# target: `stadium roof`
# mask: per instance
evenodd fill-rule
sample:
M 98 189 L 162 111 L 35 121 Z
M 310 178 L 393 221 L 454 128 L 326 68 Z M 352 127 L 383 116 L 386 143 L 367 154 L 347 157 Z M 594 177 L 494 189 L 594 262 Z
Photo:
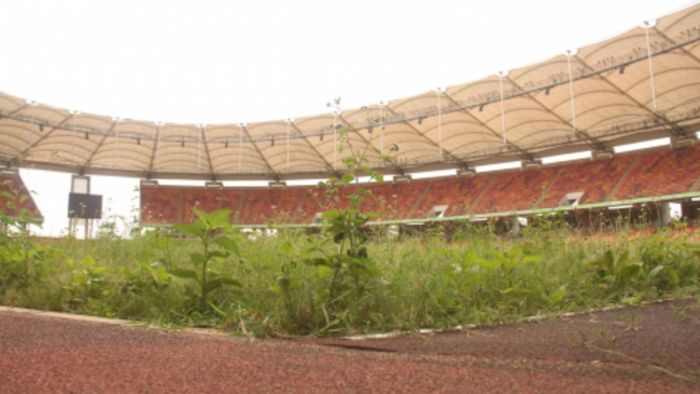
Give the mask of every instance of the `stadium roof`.
M 0 93 L 0 157 L 7 165 L 91 174 L 119 175 L 154 178 L 206 179 L 293 179 L 325 177 L 343 169 L 342 158 L 355 154 L 366 158 L 372 167 L 388 173 L 442 169 L 513 160 L 523 160 L 587 149 L 608 150 L 612 145 L 663 136 L 693 136 L 700 122 L 700 5 L 696 5 L 601 42 L 538 63 L 484 79 L 357 109 L 336 111 L 336 103 L 329 103 L 329 114 L 259 123 L 206 125 L 158 123 L 83 113 L 33 102 Z

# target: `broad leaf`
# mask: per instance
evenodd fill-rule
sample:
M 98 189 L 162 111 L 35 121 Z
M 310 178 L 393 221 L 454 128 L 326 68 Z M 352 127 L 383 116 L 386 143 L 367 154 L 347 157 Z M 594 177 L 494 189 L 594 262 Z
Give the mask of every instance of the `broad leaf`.
M 230 218 L 232 211 L 228 209 L 219 209 L 214 211 L 207 214 L 208 222 L 212 228 L 226 228 L 230 223 Z
M 199 237 L 205 232 L 201 224 L 197 223 L 193 223 L 191 224 L 177 224 L 173 225 L 173 229 L 180 233 L 184 235 L 188 235 L 192 236 Z
M 199 280 L 195 271 L 183 269 L 171 269 L 169 272 L 174 276 L 181 278 L 192 279 L 199 281 Z
M 228 251 L 237 256 L 240 256 L 239 248 L 237 243 L 232 239 L 228 237 L 220 237 L 215 240 L 216 244 L 221 247 Z

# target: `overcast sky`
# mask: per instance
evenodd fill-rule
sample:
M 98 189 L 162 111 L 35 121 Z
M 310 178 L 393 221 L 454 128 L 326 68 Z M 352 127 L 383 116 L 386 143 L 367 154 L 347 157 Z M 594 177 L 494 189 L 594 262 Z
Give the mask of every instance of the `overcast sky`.
M 191 123 L 248 122 L 295 117 L 323 113 L 330 98 L 341 96 L 343 108 L 357 107 L 455 84 L 462 83 L 539 61 L 622 32 L 642 23 L 692 4 L 686 0 L 651 0 L 409 1 L 247 1 L 76 1 L 0 0 L 0 35 L 3 39 L 0 66 L 0 91 L 56 106 L 125 118 Z M 56 235 L 65 225 L 69 175 L 24 170 L 24 178 L 47 219 L 44 233 Z M 136 180 L 94 177 L 93 190 L 111 200 L 111 210 L 121 214 L 129 212 Z

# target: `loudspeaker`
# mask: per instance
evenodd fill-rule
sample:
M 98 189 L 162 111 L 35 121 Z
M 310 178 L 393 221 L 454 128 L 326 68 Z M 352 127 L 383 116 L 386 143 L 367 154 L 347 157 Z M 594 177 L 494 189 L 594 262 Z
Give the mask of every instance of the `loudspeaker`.
M 68 218 L 87 219 L 101 219 L 102 209 L 102 195 L 95 195 L 79 193 L 69 193 Z

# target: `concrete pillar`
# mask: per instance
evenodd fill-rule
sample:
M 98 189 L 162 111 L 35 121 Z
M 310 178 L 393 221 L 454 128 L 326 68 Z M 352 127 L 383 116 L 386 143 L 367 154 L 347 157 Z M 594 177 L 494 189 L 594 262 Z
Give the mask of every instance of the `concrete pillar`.
M 516 216 L 511 218 L 511 226 L 510 231 L 511 235 L 516 235 L 516 236 L 521 234 L 521 226 L 520 222 L 519 217 Z
M 659 217 L 661 225 L 665 226 L 670 224 L 672 220 L 671 211 L 671 203 L 669 202 L 663 202 L 659 204 Z

